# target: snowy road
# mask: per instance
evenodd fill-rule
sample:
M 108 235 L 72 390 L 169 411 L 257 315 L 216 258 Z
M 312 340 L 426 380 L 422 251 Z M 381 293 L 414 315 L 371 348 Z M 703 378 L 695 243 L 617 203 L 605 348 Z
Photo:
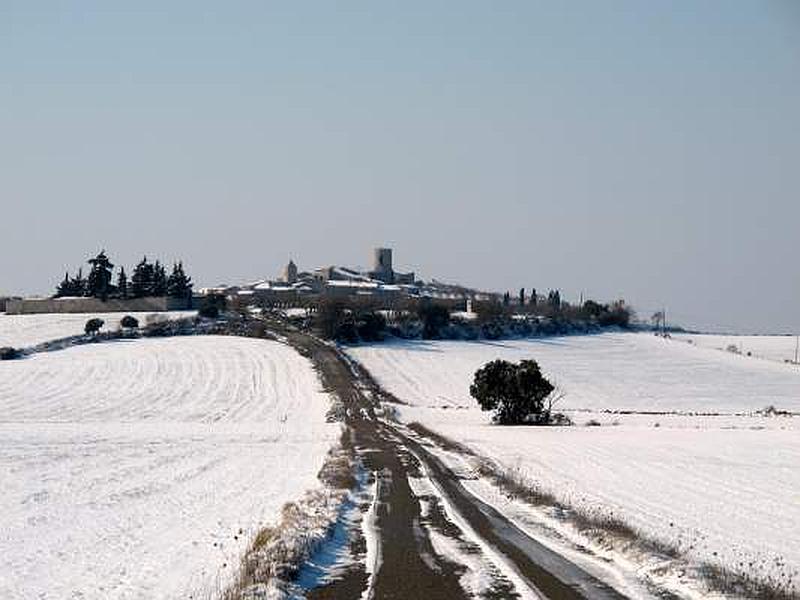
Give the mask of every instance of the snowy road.
M 757 415 L 767 405 L 793 412 L 800 410 L 800 372 L 796 367 L 639 334 L 607 334 L 597 336 L 491 342 L 418 342 L 360 346 L 349 350 L 393 396 L 408 404 L 394 407 L 402 423 L 420 422 L 433 431 L 460 442 L 568 506 L 574 506 L 600 519 L 613 517 L 699 561 L 747 571 L 749 575 L 789 584 L 794 570 L 800 567 L 800 505 L 797 494 L 800 485 L 796 466 L 800 461 L 800 425 L 797 417 Z M 547 429 L 493 426 L 469 396 L 468 387 L 475 369 L 495 357 L 516 360 L 534 357 L 567 394 L 562 406 L 577 421 L 577 427 Z M 499 504 L 512 509 L 507 500 L 499 499 Z M 587 422 L 604 426 L 584 427 Z

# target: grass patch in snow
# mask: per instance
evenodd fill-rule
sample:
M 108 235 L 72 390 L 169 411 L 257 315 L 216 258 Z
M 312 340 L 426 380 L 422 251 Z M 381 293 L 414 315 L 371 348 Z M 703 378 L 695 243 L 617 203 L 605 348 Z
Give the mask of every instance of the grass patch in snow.
M 356 486 L 354 452 L 349 437 L 349 431 L 343 430 L 339 446 L 331 450 L 318 475 L 323 488 L 307 492 L 301 500 L 287 503 L 282 509 L 280 521 L 275 526 L 265 527 L 256 533 L 248 549 L 241 559 L 238 575 L 234 583 L 217 595 L 222 600 L 276 600 L 294 597 L 297 591 L 293 583 L 301 567 L 326 540 L 340 516 L 341 510 L 350 490 Z

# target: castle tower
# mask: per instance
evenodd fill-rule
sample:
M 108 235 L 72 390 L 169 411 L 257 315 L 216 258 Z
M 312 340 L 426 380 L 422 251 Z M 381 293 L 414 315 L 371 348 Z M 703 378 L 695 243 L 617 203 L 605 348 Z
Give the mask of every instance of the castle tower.
M 285 266 L 282 277 L 283 281 L 287 283 L 292 284 L 296 282 L 297 280 L 298 269 L 294 262 L 291 259 L 288 264 Z
M 380 274 L 389 276 L 393 273 L 392 260 L 392 248 L 374 248 L 373 267 L 373 272 Z

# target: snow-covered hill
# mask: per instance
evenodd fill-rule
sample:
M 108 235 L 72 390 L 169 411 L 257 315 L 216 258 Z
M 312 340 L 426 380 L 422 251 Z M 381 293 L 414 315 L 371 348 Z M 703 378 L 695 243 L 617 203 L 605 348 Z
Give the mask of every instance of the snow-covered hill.
M 374 374 L 379 382 L 409 406 L 398 406 L 401 420 L 419 422 L 492 458 L 567 502 L 600 514 L 613 514 L 652 536 L 678 545 L 691 556 L 742 570 L 744 564 L 755 575 L 787 573 L 800 567 L 800 471 L 800 417 L 754 415 L 769 404 L 786 411 L 800 411 L 800 368 L 758 360 L 643 334 L 606 334 L 594 336 L 504 342 L 421 342 L 361 346 L 349 351 Z M 534 358 L 567 395 L 562 405 L 577 424 L 568 428 L 503 427 L 491 425 L 488 413 L 482 413 L 467 392 L 475 369 L 495 358 L 514 360 Z M 773 561 L 777 556 L 788 560 L 788 569 Z M 601 427 L 584 426 L 590 419 L 605 424 Z
M 86 322 L 92 318 L 101 318 L 104 322 L 103 330 L 111 330 L 119 328 L 120 322 L 125 315 L 129 314 L 137 318 L 142 326 L 153 320 L 176 319 L 194 315 L 197 311 L 171 311 L 155 313 L 142 312 L 124 313 L 105 313 L 95 314 L 91 313 L 11 315 L 0 313 L 0 347 L 9 346 L 19 348 L 33 346 L 46 341 L 83 334 Z
M 0 511 L 0 597 L 10 599 L 187 598 L 190 591 L 207 590 L 233 573 L 242 550 L 259 526 L 276 521 L 282 505 L 318 485 L 316 476 L 326 453 L 338 435 L 339 427 L 324 421 L 330 403 L 309 363 L 288 347 L 275 342 L 229 337 L 189 337 L 115 342 L 80 347 L 0 363 L 0 470 L 3 474 Z

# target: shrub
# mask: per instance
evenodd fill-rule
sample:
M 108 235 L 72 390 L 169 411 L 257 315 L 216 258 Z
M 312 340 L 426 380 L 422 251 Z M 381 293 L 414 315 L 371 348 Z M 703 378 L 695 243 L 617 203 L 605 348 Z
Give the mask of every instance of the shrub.
M 363 341 L 379 341 L 383 338 L 386 328 L 386 320 L 381 313 L 374 311 L 367 311 L 359 314 L 356 323 L 358 335 Z
M 123 329 L 136 329 L 139 327 L 139 323 L 137 319 L 130 315 L 125 315 L 121 320 L 120 324 Z
M 198 315 L 205 318 L 214 319 L 218 318 L 220 313 L 225 310 L 227 306 L 227 302 L 224 296 L 217 294 L 211 294 L 204 297 L 201 301 L 198 310 Z
M 13 360 L 18 358 L 22 355 L 20 351 L 12 347 L 2 347 L 0 350 L 0 360 Z
M 445 305 L 424 301 L 419 304 L 417 310 L 417 314 L 423 326 L 422 336 L 426 339 L 436 339 L 440 337 L 443 329 L 449 325 L 450 321 L 450 311 Z
M 322 298 L 319 303 L 317 311 L 314 317 L 314 327 L 323 338 L 329 339 L 333 339 L 340 335 L 343 324 L 348 313 L 345 308 L 344 302 L 338 299 Z
M 104 325 L 104 320 L 97 318 L 92 318 L 86 322 L 84 330 L 87 335 L 96 335 Z
M 502 360 L 495 360 L 486 364 L 475 373 L 473 383 L 470 388 L 470 393 L 485 411 L 495 411 L 492 418 L 495 423 L 506 425 L 521 424 L 549 424 L 551 420 L 552 399 L 548 401 L 555 388 L 542 374 L 538 365 L 534 360 L 524 360 L 517 364 Z
M 474 302 L 474 310 L 477 316 L 477 322 L 481 325 L 493 324 L 496 325 L 502 322 L 508 318 L 508 309 L 499 302 L 494 300 Z

